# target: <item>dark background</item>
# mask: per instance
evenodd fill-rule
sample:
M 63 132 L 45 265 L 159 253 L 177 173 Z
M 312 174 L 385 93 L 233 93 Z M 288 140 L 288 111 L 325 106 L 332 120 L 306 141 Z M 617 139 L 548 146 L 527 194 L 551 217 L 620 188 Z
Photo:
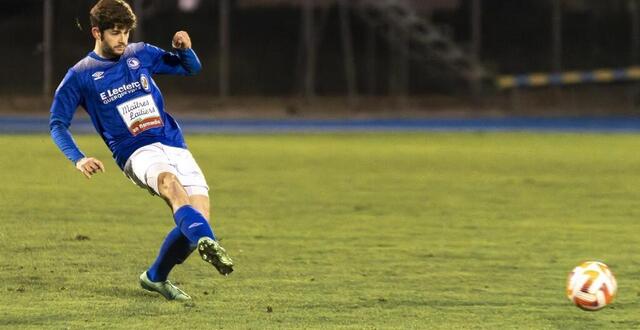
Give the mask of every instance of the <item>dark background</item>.
M 302 12 L 296 1 L 232 1 L 230 20 L 230 96 L 285 97 L 298 96 L 303 93 L 304 55 L 301 30 Z M 481 0 L 482 25 L 480 61 L 491 75 L 553 71 L 552 26 L 552 9 L 554 0 Z M 637 63 L 633 48 L 633 0 L 588 1 L 566 0 L 562 3 L 562 37 L 561 70 L 591 70 L 599 68 L 627 67 Z M 203 63 L 203 72 L 197 77 L 177 81 L 158 78 L 164 92 L 215 97 L 219 90 L 219 1 L 202 0 L 194 12 L 184 12 L 179 9 L 177 0 L 143 0 L 143 25 L 141 30 L 144 41 L 168 49 L 173 32 L 184 29 L 190 33 L 194 48 Z M 0 60 L 5 63 L 0 86 L 0 97 L 42 95 L 43 73 L 43 0 L 4 1 L 0 2 L 0 24 L 4 37 Z M 338 9 L 333 1 L 319 1 L 314 11 L 317 52 L 315 91 L 317 96 L 343 96 L 347 93 Z M 93 40 L 89 33 L 88 12 L 95 0 L 54 0 L 53 88 L 57 85 L 67 69 L 93 49 Z M 366 41 L 371 29 L 360 16 L 352 11 L 351 16 L 358 94 L 372 96 L 388 96 L 394 93 L 391 85 L 394 67 L 390 64 L 396 50 L 381 34 L 376 35 L 375 53 L 367 52 Z M 411 60 L 409 64 L 405 96 L 422 97 L 432 95 L 447 95 L 464 100 L 469 94 L 468 86 L 454 75 L 438 69 L 438 65 Z M 415 6 L 420 16 L 431 21 L 467 52 L 471 47 L 471 0 L 441 1 L 431 7 Z M 602 86 L 573 87 L 573 91 L 593 93 L 594 87 L 606 94 L 611 87 L 620 89 L 620 84 Z M 493 97 L 500 94 L 488 86 L 481 96 Z M 370 70 L 371 55 L 375 64 L 375 73 Z

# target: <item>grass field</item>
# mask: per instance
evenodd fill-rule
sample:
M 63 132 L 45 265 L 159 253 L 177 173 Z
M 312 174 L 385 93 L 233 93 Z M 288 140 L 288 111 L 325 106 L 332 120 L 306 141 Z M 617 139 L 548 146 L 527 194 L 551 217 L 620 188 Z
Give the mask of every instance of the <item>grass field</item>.
M 85 152 L 105 160 L 108 172 L 87 181 L 61 154 L 46 135 L 0 137 L 0 327 L 15 328 L 228 328 L 394 328 L 571 329 L 640 328 L 640 135 L 597 134 L 456 133 L 380 134 L 212 135 L 188 136 L 189 145 L 207 176 L 212 189 L 214 228 L 238 266 L 227 279 L 195 256 L 174 271 L 170 277 L 195 298 L 193 304 L 172 303 L 139 288 L 137 277 L 154 259 L 162 239 L 174 224 L 163 202 L 130 183 L 111 160 L 108 150 L 98 138 L 83 135 L 76 139 Z M 595 259 L 608 263 L 618 278 L 619 293 L 614 304 L 599 312 L 584 312 L 572 306 L 563 293 L 567 274 L 579 261 Z

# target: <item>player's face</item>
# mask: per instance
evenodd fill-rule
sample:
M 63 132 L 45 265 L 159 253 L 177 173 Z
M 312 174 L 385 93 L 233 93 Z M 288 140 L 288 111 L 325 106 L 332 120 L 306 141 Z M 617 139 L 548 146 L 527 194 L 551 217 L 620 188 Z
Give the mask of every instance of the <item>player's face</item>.
M 128 43 L 130 29 L 122 27 L 117 26 L 110 29 L 103 30 L 101 37 L 101 44 L 102 52 L 106 55 L 110 57 L 117 57 L 122 55 Z

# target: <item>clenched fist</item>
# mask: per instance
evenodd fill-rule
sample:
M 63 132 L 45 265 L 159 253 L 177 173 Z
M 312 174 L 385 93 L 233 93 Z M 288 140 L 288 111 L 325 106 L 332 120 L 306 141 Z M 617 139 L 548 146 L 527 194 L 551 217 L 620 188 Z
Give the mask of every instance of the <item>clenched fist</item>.
M 177 32 L 176 32 L 172 40 L 172 47 L 178 49 L 182 49 L 182 50 L 191 48 L 191 40 L 187 32 L 185 31 L 179 31 Z

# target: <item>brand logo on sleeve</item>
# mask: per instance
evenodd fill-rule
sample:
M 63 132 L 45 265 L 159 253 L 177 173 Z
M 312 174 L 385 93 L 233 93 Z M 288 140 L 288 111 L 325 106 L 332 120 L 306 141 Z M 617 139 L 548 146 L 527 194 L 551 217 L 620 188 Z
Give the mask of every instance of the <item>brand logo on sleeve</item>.
M 93 80 L 98 80 L 103 78 L 104 76 L 104 71 L 98 71 L 94 73 L 93 72 L 92 77 L 95 79 Z
M 132 57 L 127 59 L 127 64 L 129 68 L 133 70 L 138 69 L 140 65 L 140 62 L 137 58 L 133 57 Z

